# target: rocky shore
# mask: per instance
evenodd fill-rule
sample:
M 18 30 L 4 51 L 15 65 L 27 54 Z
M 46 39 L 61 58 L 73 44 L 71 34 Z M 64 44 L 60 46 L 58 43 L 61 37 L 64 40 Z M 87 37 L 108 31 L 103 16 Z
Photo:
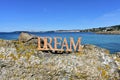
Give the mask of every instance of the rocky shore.
M 109 50 L 104 49 L 96 46 L 94 45 L 83 45 L 83 51 L 81 52 L 77 52 L 58 54 L 52 53 L 48 51 L 48 52 L 37 51 L 37 41 L 36 36 L 25 33 L 21 33 L 18 39 L 19 40 L 0 40 L 0 80 L 120 80 L 120 53 L 113 54 L 109 54 Z

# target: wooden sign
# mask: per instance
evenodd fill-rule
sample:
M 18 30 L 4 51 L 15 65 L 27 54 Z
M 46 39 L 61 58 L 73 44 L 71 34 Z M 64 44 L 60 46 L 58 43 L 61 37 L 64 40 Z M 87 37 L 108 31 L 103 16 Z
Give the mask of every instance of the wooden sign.
M 69 41 L 70 40 L 68 45 L 68 42 L 66 38 L 61 39 L 63 38 L 61 37 L 53 37 L 55 38 L 47 37 L 38 37 L 38 50 L 45 51 L 49 50 L 54 51 L 60 51 L 71 52 L 75 51 L 74 52 L 78 51 L 82 51 L 81 40 L 80 36 L 75 44 L 74 39 L 73 37 L 70 37 Z M 44 44 L 41 44 L 41 40 L 43 40 Z M 52 46 L 52 44 L 53 42 L 54 46 Z M 59 45 L 60 48 L 58 48 Z

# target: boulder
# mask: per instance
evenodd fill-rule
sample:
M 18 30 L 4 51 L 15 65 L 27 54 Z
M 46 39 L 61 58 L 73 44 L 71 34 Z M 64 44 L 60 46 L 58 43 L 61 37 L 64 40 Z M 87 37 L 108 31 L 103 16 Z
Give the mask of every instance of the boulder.
M 37 46 L 38 44 L 38 39 L 37 41 L 38 38 L 36 37 L 39 37 L 28 33 L 22 32 L 19 37 L 18 40 L 25 43 L 25 45 L 30 46 L 28 45 L 33 45 Z M 44 41 L 42 39 L 41 42 L 41 47 L 43 45 Z
M 32 38 L 33 36 L 33 35 L 23 32 L 22 32 L 19 37 L 18 40 L 21 41 L 25 42 Z

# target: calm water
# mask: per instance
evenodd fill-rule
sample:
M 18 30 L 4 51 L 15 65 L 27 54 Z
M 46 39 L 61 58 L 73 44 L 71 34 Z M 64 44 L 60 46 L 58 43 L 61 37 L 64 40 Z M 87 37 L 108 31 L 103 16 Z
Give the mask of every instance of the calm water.
M 108 35 L 100 34 L 90 33 L 86 33 L 72 32 L 38 32 L 40 33 L 36 32 L 32 32 L 31 34 L 38 35 L 39 36 L 41 36 L 45 37 L 43 36 L 56 37 L 54 36 L 62 37 L 66 37 L 69 41 L 69 37 L 74 37 L 75 41 L 76 41 L 78 37 L 79 37 L 83 38 L 81 40 L 83 41 L 80 43 L 85 44 L 93 44 L 104 48 L 109 49 L 111 53 L 116 52 L 120 52 L 120 35 Z M 20 33 L 0 33 L 0 38 L 10 40 L 18 39 L 18 37 Z

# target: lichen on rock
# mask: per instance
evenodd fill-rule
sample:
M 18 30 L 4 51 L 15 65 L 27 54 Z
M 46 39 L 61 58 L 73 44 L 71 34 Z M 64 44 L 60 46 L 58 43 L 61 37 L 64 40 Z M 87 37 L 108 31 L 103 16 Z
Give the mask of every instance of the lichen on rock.
M 4 40 L 0 40 L 0 80 L 19 80 L 23 79 L 32 80 L 56 80 L 119 80 L 120 78 L 119 65 L 119 57 L 112 56 L 109 52 L 108 50 L 98 47 L 94 45 L 83 45 L 83 51 L 74 53 L 74 52 L 69 54 L 65 53 L 61 54 L 54 54 L 50 52 L 46 52 L 38 51 L 36 48 L 36 44 L 37 43 L 33 44 L 35 41 L 36 40 L 32 39 L 29 41 L 16 41 L 18 40 L 12 41 Z M 10 45 L 9 46 L 9 47 L 6 46 Z

